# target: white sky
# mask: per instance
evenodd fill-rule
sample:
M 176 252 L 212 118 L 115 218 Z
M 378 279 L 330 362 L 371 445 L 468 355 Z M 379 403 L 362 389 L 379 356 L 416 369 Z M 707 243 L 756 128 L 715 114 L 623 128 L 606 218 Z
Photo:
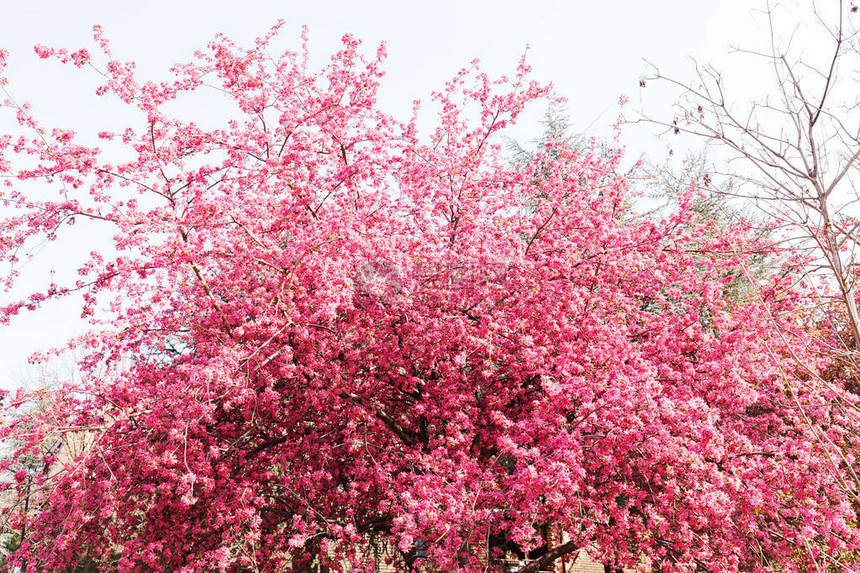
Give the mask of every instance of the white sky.
M 554 82 L 557 92 L 566 97 L 575 130 L 589 129 L 598 137 L 610 135 L 607 127 L 618 116 L 617 99 L 626 94 L 636 106 L 648 95 L 647 107 L 653 114 L 669 115 L 670 98 L 658 90 L 639 91 L 638 80 L 647 70 L 645 58 L 680 79 L 690 78 L 690 56 L 700 61 L 722 60 L 729 44 L 742 43 L 754 30 L 749 0 L 618 0 L 602 2 L 594 0 L 502 0 L 413 2 L 405 0 L 331 0 L 324 2 L 285 0 L 135 0 L 0 0 L 0 47 L 10 51 L 10 92 L 20 101 L 32 101 L 37 116 L 49 119 L 48 126 L 73 127 L 83 122 L 109 121 L 112 109 L 87 106 L 85 94 L 93 89 L 95 81 L 76 69 L 37 59 L 31 50 L 36 43 L 76 49 L 86 47 L 95 53 L 90 31 L 94 23 L 102 24 L 117 58 L 137 61 L 140 78 L 162 77 L 171 64 L 187 60 L 218 31 L 243 44 L 262 34 L 280 17 L 287 21 L 285 47 L 299 49 L 296 38 L 303 24 L 310 26 L 312 57 L 323 63 L 347 31 L 362 39 L 369 54 L 381 40 L 388 45 L 387 74 L 380 97 L 383 108 L 406 120 L 414 99 L 427 100 L 430 93 L 475 58 L 481 58 L 483 68 L 492 74 L 511 74 L 528 43 L 535 79 Z M 30 353 L 58 345 L 82 327 L 77 310 L 68 304 L 51 306 L 34 315 L 21 316 L 0 332 L 0 387 L 14 387 Z M 622 137 L 632 154 L 646 153 L 658 160 L 665 155 L 665 145 L 640 129 L 629 128 Z M 540 132 L 536 123 L 542 111 L 537 109 L 521 133 L 526 140 Z M 49 260 L 28 269 L 41 283 L 53 267 Z

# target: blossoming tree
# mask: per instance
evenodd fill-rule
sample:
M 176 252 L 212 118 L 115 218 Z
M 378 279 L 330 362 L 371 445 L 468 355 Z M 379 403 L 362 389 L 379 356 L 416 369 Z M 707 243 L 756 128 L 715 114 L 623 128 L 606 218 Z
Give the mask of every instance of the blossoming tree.
M 334 570 L 371 571 L 385 562 L 401 571 L 485 571 L 505 556 L 532 559 L 521 571 L 538 571 L 586 549 L 613 567 L 647 564 L 660 571 L 789 571 L 843 564 L 857 544 L 854 482 L 854 445 L 842 393 L 809 382 L 818 360 L 791 320 L 797 301 L 790 268 L 740 301 L 730 295 L 751 257 L 768 249 L 738 226 L 716 230 L 689 210 L 694 188 L 662 222 L 634 216 L 626 206 L 631 184 L 617 173 L 617 159 L 550 144 L 527 165 L 511 166 L 500 159 L 497 133 L 549 90 L 529 81 L 524 63 L 513 78 L 492 81 L 475 67 L 460 73 L 433 98 L 440 116 L 429 135 L 380 111 L 375 103 L 383 51 L 368 60 L 349 36 L 324 70 L 309 70 L 306 54 L 269 55 L 274 31 L 246 50 L 219 36 L 192 63 L 177 66 L 173 83 L 142 82 L 130 63 L 118 61 L 97 29 L 100 55 L 38 47 L 41 56 L 101 71 L 99 93 L 136 109 L 142 120 L 124 131 L 99 134 L 123 152 L 110 157 L 69 130 L 44 128 L 26 106 L 6 100 L 26 135 L 0 137 L 3 213 L 0 252 L 12 264 L 39 239 L 58 237 L 75 221 L 89 220 L 112 228 L 112 248 L 90 254 L 76 283 L 56 283 L 2 309 L 2 320 L 54 298 L 83 293 L 84 314 L 93 320 L 92 332 L 69 343 L 82 351 L 81 382 L 58 389 L 47 407 L 6 425 L 7 442 L 20 446 L 6 463 L 10 487 L 28 498 L 6 513 L 22 543 L 9 558 L 27 571 L 64 570 L 77 566 L 122 571 L 299 571 L 320 563 Z M 206 128 L 170 114 L 172 104 L 215 88 L 233 113 L 220 127 Z M 49 444 L 70 431 L 87 435 L 82 454 L 60 463 Z M 42 456 L 44 463 L 20 467 L 21 456 Z M 12 409 L 29 399 L 21 393 L 6 399 Z

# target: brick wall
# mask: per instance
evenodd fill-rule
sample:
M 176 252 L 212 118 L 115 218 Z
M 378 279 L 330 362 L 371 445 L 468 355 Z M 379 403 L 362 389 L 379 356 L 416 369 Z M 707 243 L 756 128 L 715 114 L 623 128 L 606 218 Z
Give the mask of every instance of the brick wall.
M 595 561 L 584 551 L 580 551 L 574 560 L 569 554 L 566 560 L 559 559 L 555 565 L 555 573 L 604 573 L 604 565 Z M 385 565 L 380 565 L 378 569 L 378 573 L 398 573 L 394 567 Z M 631 569 L 624 569 L 625 573 L 636 573 Z
M 585 551 L 580 551 L 575 562 L 572 564 L 565 564 L 561 570 L 564 573 L 604 573 L 603 565 L 598 563 L 590 558 L 590 557 Z
M 555 565 L 554 573 L 604 573 L 604 566 L 591 558 L 586 551 L 580 551 L 574 560 L 571 554 L 564 559 L 559 558 Z M 625 569 L 625 573 L 634 573 L 635 570 Z

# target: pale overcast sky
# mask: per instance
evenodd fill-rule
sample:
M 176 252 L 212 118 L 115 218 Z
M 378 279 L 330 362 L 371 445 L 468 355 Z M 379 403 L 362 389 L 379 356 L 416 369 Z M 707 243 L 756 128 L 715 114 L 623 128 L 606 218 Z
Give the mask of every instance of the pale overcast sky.
M 95 50 L 91 37 L 92 25 L 101 24 L 118 58 L 137 61 L 140 77 L 162 77 L 171 64 L 190 59 L 192 51 L 203 46 L 216 32 L 223 32 L 241 44 L 250 42 L 282 17 L 287 23 L 284 46 L 295 49 L 302 24 L 310 28 L 312 56 L 322 63 L 336 47 L 342 34 L 349 32 L 362 39 L 370 53 L 381 40 L 388 45 L 387 75 L 381 94 L 381 107 L 407 120 L 414 99 L 423 99 L 476 57 L 481 59 L 484 69 L 493 74 L 511 74 L 527 44 L 531 46 L 529 58 L 537 80 L 554 82 L 557 92 L 567 98 L 574 129 L 589 129 L 598 137 L 608 135 L 607 126 L 618 116 L 617 98 L 625 94 L 637 105 L 647 94 L 649 111 L 666 114 L 672 102 L 637 86 L 649 60 L 681 79 L 691 76 L 690 56 L 702 61 L 722 59 L 729 44 L 741 42 L 754 28 L 749 0 L 616 0 L 608 3 L 591 0 L 474 1 L 340 0 L 319 1 L 271 0 L 219 0 L 197 1 L 167 0 L 30 0 L 26 2 L 0 0 L 0 48 L 10 51 L 9 88 L 17 100 L 33 102 L 37 116 L 49 118 L 48 124 L 77 126 L 81 120 L 96 121 L 110 113 L 110 109 L 76 107 L 75 98 L 95 86 L 82 72 L 37 59 L 32 49 L 35 44 Z M 14 375 L 26 365 L 26 355 L 61 343 L 81 326 L 76 309 L 68 305 L 52 305 L 38 314 L 18 317 L 11 326 L 0 330 L 0 387 L 13 387 Z M 633 153 L 665 154 L 664 146 L 641 133 L 624 134 L 624 139 Z M 50 273 L 50 262 L 35 266 L 34 274 Z M 538 109 L 531 123 L 533 128 L 540 114 Z M 71 112 L 76 118 L 63 120 Z

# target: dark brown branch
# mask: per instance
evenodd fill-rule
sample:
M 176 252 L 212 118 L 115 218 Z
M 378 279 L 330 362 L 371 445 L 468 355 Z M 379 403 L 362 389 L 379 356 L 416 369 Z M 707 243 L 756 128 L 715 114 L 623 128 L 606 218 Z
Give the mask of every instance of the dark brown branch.
M 381 408 L 372 404 L 370 404 L 359 396 L 351 393 L 341 393 L 340 396 L 362 407 L 371 411 L 381 421 L 405 444 L 411 447 L 416 445 L 416 438 L 413 432 L 403 428 L 398 424 L 396 420 Z
M 541 570 L 546 566 L 551 564 L 561 557 L 579 550 L 579 544 L 571 541 L 558 546 L 547 552 L 544 556 L 537 560 L 533 561 L 520 570 L 519 573 L 536 573 Z

